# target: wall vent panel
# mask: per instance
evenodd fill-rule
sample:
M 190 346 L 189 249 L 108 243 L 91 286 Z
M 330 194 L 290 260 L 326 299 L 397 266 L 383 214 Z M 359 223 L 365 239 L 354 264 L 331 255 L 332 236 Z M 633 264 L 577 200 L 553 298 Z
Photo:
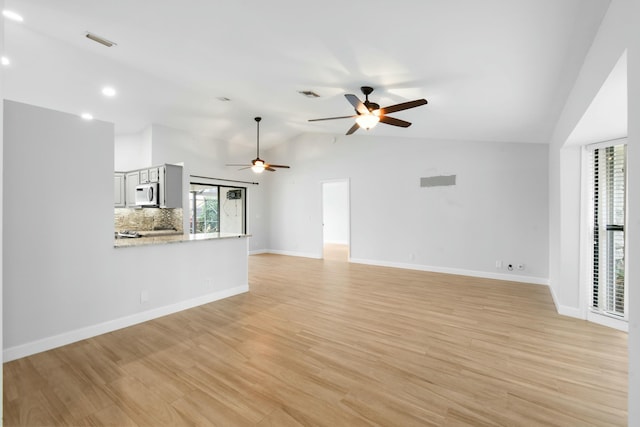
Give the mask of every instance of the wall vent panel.
M 449 175 L 447 176 L 443 176 L 421 177 L 420 180 L 420 187 L 430 187 L 447 186 L 456 185 L 456 175 Z

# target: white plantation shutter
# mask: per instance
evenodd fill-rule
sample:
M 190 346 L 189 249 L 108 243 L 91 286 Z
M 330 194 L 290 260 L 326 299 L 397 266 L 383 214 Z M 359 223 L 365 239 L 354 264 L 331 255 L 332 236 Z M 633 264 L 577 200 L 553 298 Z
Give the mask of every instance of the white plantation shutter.
M 590 179 L 592 186 L 593 252 L 591 309 L 600 313 L 621 318 L 627 320 L 625 270 L 625 225 L 626 203 L 626 144 L 609 146 L 599 146 L 590 150 Z

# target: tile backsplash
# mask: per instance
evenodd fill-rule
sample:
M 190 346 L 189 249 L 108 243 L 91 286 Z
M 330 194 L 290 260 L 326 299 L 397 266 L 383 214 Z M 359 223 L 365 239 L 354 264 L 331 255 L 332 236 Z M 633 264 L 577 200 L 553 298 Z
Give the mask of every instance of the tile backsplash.
M 183 232 L 183 210 L 180 208 L 175 209 L 145 208 L 140 209 L 124 208 L 114 208 L 115 230 L 117 232 L 126 230 L 133 231 L 168 230 L 173 229 Z

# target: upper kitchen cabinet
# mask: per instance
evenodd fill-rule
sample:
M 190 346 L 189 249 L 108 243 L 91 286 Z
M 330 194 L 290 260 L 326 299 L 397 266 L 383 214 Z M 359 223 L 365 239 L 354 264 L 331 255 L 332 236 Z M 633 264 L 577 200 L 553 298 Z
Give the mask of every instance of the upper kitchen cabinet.
M 136 170 L 138 171 L 133 171 L 126 173 L 126 194 L 125 199 L 126 203 L 126 207 L 136 207 L 135 197 L 136 193 L 136 188 L 140 183 L 140 171 Z
M 159 177 L 160 197 L 159 199 L 160 207 L 165 208 L 182 208 L 182 181 L 183 167 L 179 165 L 166 164 L 157 168 Z
M 126 190 L 125 189 L 125 172 L 115 172 L 114 177 L 114 207 L 125 207 L 126 204 L 125 199 Z
M 136 204 L 136 195 L 137 187 L 143 184 L 154 183 L 158 183 L 158 204 L 154 207 L 167 208 L 182 208 L 182 196 L 183 192 L 182 187 L 183 181 L 182 177 L 183 167 L 179 165 L 164 164 L 165 165 L 125 172 L 115 172 L 114 177 L 114 207 L 120 207 L 137 208 L 141 207 Z
M 148 176 L 149 182 L 159 182 L 160 176 L 160 169 L 159 167 L 156 167 L 148 169 Z
M 159 167 L 154 167 L 147 169 L 143 169 L 139 171 L 140 175 L 140 183 L 149 183 L 160 182 L 160 177 L 161 169 L 165 167 L 163 166 Z

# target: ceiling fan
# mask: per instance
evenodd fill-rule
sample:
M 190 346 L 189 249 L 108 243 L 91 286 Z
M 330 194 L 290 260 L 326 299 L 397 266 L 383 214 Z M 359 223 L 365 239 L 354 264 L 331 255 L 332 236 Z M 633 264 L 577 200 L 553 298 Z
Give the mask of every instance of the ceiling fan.
M 347 131 L 346 135 L 351 135 L 359 128 L 370 129 L 380 122 L 395 126 L 404 127 L 408 127 L 412 124 L 406 121 L 387 116 L 387 114 L 412 108 L 427 104 L 427 99 L 420 99 L 380 108 L 379 104 L 369 101 L 368 96 L 372 93 L 374 89 L 368 86 L 364 86 L 360 88 L 366 99 L 363 103 L 355 94 L 345 94 L 346 98 L 355 109 L 356 115 L 334 117 L 309 120 L 310 122 L 328 120 L 351 118 L 356 118 L 356 123 Z
M 244 166 L 240 170 L 251 168 L 255 173 L 261 173 L 265 170 L 274 172 L 277 170 L 274 168 L 290 168 L 290 166 L 284 165 L 279 165 L 271 164 L 267 163 L 259 157 L 259 124 L 261 120 L 261 117 L 255 117 L 254 119 L 257 124 L 257 150 L 256 159 L 252 160 L 250 165 L 244 164 L 227 164 L 227 166 Z

